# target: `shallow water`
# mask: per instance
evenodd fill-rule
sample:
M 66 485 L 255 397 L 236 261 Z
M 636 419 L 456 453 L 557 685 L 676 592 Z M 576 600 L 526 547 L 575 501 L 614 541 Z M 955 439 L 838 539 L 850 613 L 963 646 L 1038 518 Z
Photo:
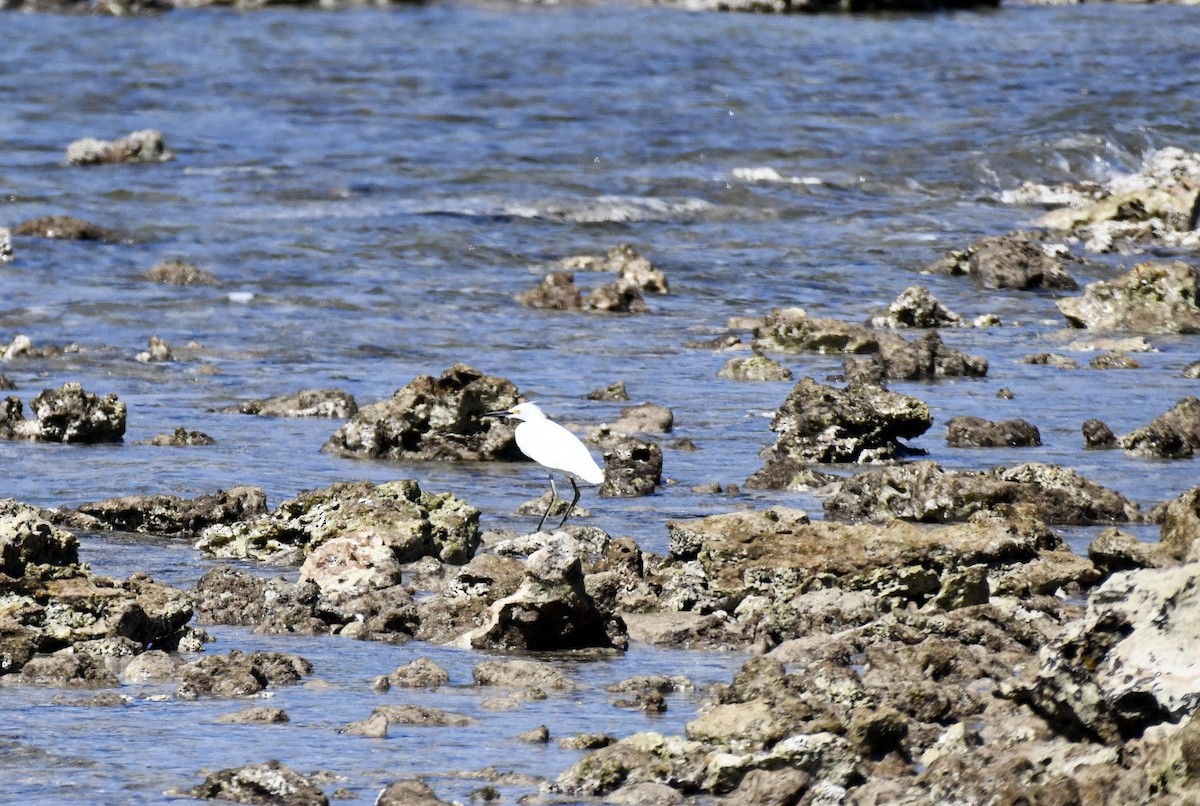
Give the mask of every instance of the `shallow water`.
M 633 399 L 671 407 L 679 436 L 699 450 L 664 449 L 667 483 L 655 497 L 627 500 L 584 498 L 597 526 L 663 552 L 666 520 L 779 503 L 821 512 L 813 494 L 751 491 L 713 496 L 690 491 L 706 481 L 740 485 L 762 464 L 757 452 L 773 441 L 769 420 L 791 383 L 740 384 L 715 377 L 729 354 L 684 346 L 725 333 L 727 320 L 792 305 L 858 322 L 918 282 L 963 316 L 997 312 L 1004 327 L 943 333 L 946 343 L 990 359 L 987 379 L 893 385 L 930 403 L 938 423 L 914 444 L 947 467 L 979 468 L 1031 459 L 1068 465 L 1150 507 L 1196 484 L 1197 461 L 1150 462 L 1082 449 L 1081 422 L 1100 416 L 1118 433 L 1140 426 L 1198 388 L 1178 372 L 1200 354 L 1197 338 L 1155 338 L 1138 371 L 1065 371 L 1021 363 L 1023 354 L 1067 349 L 1053 295 L 979 291 L 968 280 L 917 274 L 944 250 L 1025 225 L 1040 211 L 999 204 L 998 193 L 1028 181 L 1100 178 L 1137 169 L 1148 151 L 1171 145 L 1199 151 L 1200 19 L 1190 8 L 1091 5 L 938 15 L 840 18 L 692 14 L 664 8 L 523 6 L 490 3 L 331 12 L 201 10 L 134 19 L 1 15 L 0 96 L 5 98 L 0 165 L 0 225 L 67 212 L 119 231 L 120 244 L 16 239 L 16 261 L 0 265 L 0 343 L 24 332 L 38 345 L 79 345 L 61 358 L 0 364 L 26 403 L 41 389 L 79 380 L 89 392 L 115 392 L 130 407 L 125 445 L 80 447 L 0 443 L 0 496 L 56 507 L 133 493 L 202 494 L 237 484 L 262 485 L 272 506 L 300 491 L 351 479 L 415 478 L 429 491 L 451 490 L 482 510 L 485 528 L 531 529 L 515 505 L 541 493 L 545 478 L 530 465 L 480 466 L 351 461 L 318 452 L 338 423 L 220 414 L 239 401 L 329 385 L 349 390 L 363 405 L 384 398 L 419 374 L 439 374 L 459 360 L 511 380 L 555 417 L 584 427 L 615 418 L 622 404 L 584 401 L 586 392 L 624 379 Z M 443 773 L 489 765 L 553 776 L 576 756 L 553 745 L 514 756 L 508 737 L 544 721 L 558 737 L 582 730 L 679 732 L 699 696 L 677 696 L 663 719 L 613 709 L 600 684 L 656 669 L 689 674 L 700 683 L 727 680 L 742 658 L 636 648 L 620 660 L 578 665 L 581 693 L 494 714 L 468 682 L 477 654 L 415 644 L 395 647 L 327 639 L 265 638 L 221 628 L 213 651 L 265 646 L 310 657 L 324 685 L 280 689 L 272 700 L 293 716 L 287 727 L 218 726 L 211 719 L 243 703 L 137 702 L 121 709 L 49 705 L 56 692 L 0 688 L 0 771 L 8 797 L 32 802 L 77 799 L 85 786 L 106 802 L 153 802 L 164 789 L 198 784 L 201 771 L 277 757 L 302 771 L 333 769 L 361 796 L 408 771 Z M 514 302 L 559 256 L 601 252 L 631 242 L 668 274 L 672 294 L 648 299 L 652 314 L 628 317 L 531 311 Z M 376 743 L 335 733 L 398 694 L 373 695 L 368 682 L 422 653 L 449 667 L 455 686 L 430 698 L 481 720 L 469 731 L 430 729 Z M 122 576 L 140 569 L 173 584 L 190 585 L 208 566 L 186 543 L 85 536 L 83 554 L 99 572 Z M 161 129 L 178 158 L 162 165 L 67 168 L 65 146 L 81 136 L 115 137 L 146 126 Z M 947 449 L 943 423 L 956 414 L 1028 419 L 1042 430 L 1042 448 L 1005 451 Z M 219 287 L 161 287 L 139 275 L 171 256 L 192 260 L 221 279 Z M 180 425 L 215 437 L 211 448 L 167 449 L 131 444 Z M 838 373 L 839 357 L 779 356 L 800 377 Z M 150 366 L 132 360 L 156 334 L 187 360 Z M 437 779 L 442 797 L 464 797 L 478 782 Z M 1106 278 L 1140 259 L 1128 254 L 1102 260 Z M 1062 532 L 1081 551 L 1095 529 Z M 580 272 L 585 289 L 603 278 Z

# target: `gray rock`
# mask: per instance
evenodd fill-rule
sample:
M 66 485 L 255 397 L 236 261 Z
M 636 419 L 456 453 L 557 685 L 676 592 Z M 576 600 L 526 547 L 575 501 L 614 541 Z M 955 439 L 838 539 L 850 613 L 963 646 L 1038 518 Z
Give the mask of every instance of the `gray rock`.
M 171 285 L 193 285 L 214 286 L 219 285 L 219 281 L 215 276 L 192 263 L 177 259 L 169 259 L 155 264 L 148 269 L 143 276 L 147 279 L 154 282 Z
M 358 410 L 356 402 L 352 395 L 342 390 L 329 388 L 330 389 L 308 389 L 294 393 L 247 401 L 225 411 L 231 411 L 254 415 L 282 417 L 325 417 L 345 419 L 352 417 Z
M 84 390 L 79 383 L 68 382 L 57 390 L 45 389 L 31 401 L 30 408 L 35 420 L 26 421 L 20 400 L 14 397 L 6 398 L 0 411 L 0 439 L 28 439 L 45 442 L 82 443 L 119 442 L 124 436 L 126 424 L 126 407 L 113 393 L 101 398 Z
M 947 471 L 933 461 L 920 461 L 861 473 L 843 481 L 839 489 L 824 501 L 825 517 L 838 520 L 884 520 L 895 517 L 919 521 L 938 522 L 964 520 L 974 513 L 1024 503 L 1033 507 L 1039 518 L 1047 523 L 1062 524 L 1109 523 L 1139 520 L 1140 513 L 1136 504 L 1117 492 L 1093 483 L 1071 469 L 1034 462 L 982 471 Z
M 276 652 L 257 651 L 247 654 L 235 649 L 226 654 L 206 656 L 184 667 L 181 673 L 181 682 L 175 693 L 179 699 L 194 700 L 205 696 L 220 697 L 244 697 L 257 694 L 269 687 L 296 684 L 312 671 L 311 663 L 299 656 Z
M 625 437 L 616 442 L 612 447 L 604 451 L 604 465 L 605 475 L 599 494 L 603 497 L 630 497 L 652 495 L 661 481 L 663 458 L 662 450 L 657 444 L 632 437 Z
M 1082 296 L 1065 298 L 1055 303 L 1071 327 L 1107 331 L 1128 331 L 1144 333 L 1200 333 L 1200 269 L 1181 260 L 1169 264 L 1149 262 L 1139 264 L 1126 274 L 1111 281 L 1098 281 L 1087 285 Z
M 1119 446 L 1116 436 L 1104 422 L 1098 419 L 1093 418 L 1085 421 L 1081 427 L 1085 443 L 1085 448 L 1093 450 L 1111 449 Z
M 1200 670 L 1195 662 L 1193 648 L 1200 639 L 1200 610 L 1195 599 L 1200 588 L 1200 562 L 1169 568 L 1116 573 L 1089 597 L 1087 611 L 1081 619 L 1068 625 L 1041 653 L 1041 665 L 1033 682 L 1016 688 L 1016 696 L 1028 703 L 1061 731 L 1113 743 L 1142 735 L 1148 727 L 1166 722 L 1176 723 L 1192 715 L 1200 704 Z
M 67 147 L 66 160 L 69 165 L 90 165 L 133 162 L 150 163 L 164 162 L 174 158 L 174 153 L 166 147 L 161 132 L 151 129 L 134 132 L 113 141 L 104 141 L 89 137 L 74 141 Z
M 69 240 L 104 241 L 116 241 L 115 235 L 108 230 L 97 225 L 67 215 L 49 215 L 26 220 L 17 226 L 13 232 L 17 235 Z
M 185 499 L 170 495 L 140 495 L 126 496 L 80 505 L 74 512 L 85 519 L 81 521 L 67 516 L 67 523 L 77 523 L 82 527 L 94 529 L 99 528 L 168 536 L 197 536 L 206 528 L 220 524 L 229 525 L 264 515 L 267 511 L 265 495 L 260 487 L 240 486 L 191 499 Z
M 341 456 L 364 458 L 438 460 L 525 460 L 515 445 L 514 426 L 503 423 L 500 418 L 481 418 L 482 413 L 507 409 L 519 402 L 516 387 L 509 381 L 482 373 L 464 364 L 457 364 L 436 379 L 430 376 L 419 376 L 387 400 L 362 408 L 328 440 L 322 450 Z
M 995 288 L 1071 290 L 1077 288 L 1077 284 L 1064 269 L 1061 262 L 1048 254 L 1041 244 L 1018 233 L 988 237 L 975 242 L 964 251 L 952 251 L 925 269 L 927 273 L 959 275 L 970 275 L 986 288 Z
M 553 310 L 574 311 L 582 310 L 583 306 L 582 293 L 576 285 L 573 272 L 559 271 L 547 274 L 536 288 L 523 292 L 517 296 L 517 301 L 528 307 Z
M 896 300 L 891 303 L 883 314 L 872 318 L 869 324 L 877 328 L 934 328 L 963 326 L 964 322 L 960 316 L 946 308 L 925 286 L 911 286 L 903 291 Z
M 319 786 L 280 762 L 274 760 L 259 764 L 251 764 L 235 769 L 225 769 L 209 774 L 203 783 L 185 792 L 172 793 L 180 796 L 196 799 L 217 800 L 247 804 L 271 804 L 275 806 L 327 806 L 329 800 Z
M 994 422 L 971 416 L 957 416 L 947 421 L 947 444 L 953 447 L 1021 447 L 1041 445 L 1040 433 L 1037 427 L 1021 419 Z
M 791 380 L 793 371 L 767 356 L 756 356 L 729 358 L 718 373 L 718 377 L 741 381 L 776 381 Z
M 778 489 L 793 486 L 795 478 L 811 463 L 868 462 L 890 459 L 911 452 L 899 441 L 918 437 L 932 425 L 932 417 L 927 406 L 917 399 L 869 385 L 852 385 L 844 389 L 821 385 L 809 378 L 799 381 L 777 411 L 770 428 L 778 434 L 775 444 L 765 452 L 767 464 L 747 481 L 747 486 Z
M 1134 456 L 1174 459 L 1191 457 L 1200 447 L 1200 398 L 1186 397 L 1181 399 L 1168 411 L 1152 420 L 1148 425 L 1137 429 L 1122 437 L 1121 444 L 1127 454 Z
M 395 687 L 435 689 L 449 683 L 450 678 L 447 671 L 429 658 L 421 657 L 397 668 L 387 676 L 389 684 Z

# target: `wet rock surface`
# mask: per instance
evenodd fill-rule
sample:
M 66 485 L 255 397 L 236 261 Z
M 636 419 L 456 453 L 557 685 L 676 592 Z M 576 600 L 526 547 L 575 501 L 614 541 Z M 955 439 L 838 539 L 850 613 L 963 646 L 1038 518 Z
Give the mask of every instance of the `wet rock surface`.
M 220 491 L 193 499 L 185 499 L 170 495 L 128 496 L 80 505 L 72 512 L 55 513 L 55 517 L 66 525 L 82 529 L 109 529 L 158 535 L 196 537 L 205 529 L 216 524 L 229 524 L 263 515 L 267 512 L 266 498 L 260 487 L 243 486 Z
M 30 409 L 34 419 L 26 419 L 21 401 L 14 397 L 8 397 L 0 405 L 0 439 L 18 440 L 26 439 L 44 442 L 79 443 L 118 442 L 122 440 L 126 426 L 126 406 L 112 393 L 101 397 L 85 391 L 79 383 L 68 382 L 58 389 L 46 389 L 31 400 Z
M 917 399 L 868 384 L 852 384 L 844 389 L 819 384 L 809 377 L 798 382 L 773 418 L 770 428 L 778 434 L 773 446 L 764 452 L 768 463 L 747 482 L 751 487 L 786 488 L 812 464 L 845 463 L 866 463 L 894 458 L 914 452 L 900 441 L 919 437 L 933 424 L 927 405 Z
M 250 764 L 240 768 L 222 770 L 208 775 L 203 783 L 189 790 L 175 793 L 179 796 L 202 800 L 214 800 L 246 804 L 280 804 L 284 806 L 328 806 L 328 798 L 319 786 L 282 763 L 273 760 L 264 763 Z
M 344 419 L 352 417 L 359 409 L 353 396 L 341 389 L 308 389 L 299 392 L 243 402 L 229 411 L 253 415 L 283 417 L 326 417 Z
M 1059 300 L 1056 304 L 1072 327 L 1104 331 L 1129 331 L 1145 333 L 1200 333 L 1200 269 L 1181 260 L 1169 264 L 1149 262 L 1138 264 L 1126 274 L 1111 281 L 1100 281 L 1087 285 L 1082 295 Z
M 134 132 L 112 141 L 107 141 L 89 137 L 74 141 L 67 147 L 66 160 L 69 165 L 92 165 L 118 163 L 155 163 L 169 161 L 175 154 L 166 147 L 162 133 L 154 128 Z
M 1049 186 L 1027 183 L 1017 190 L 1003 194 L 1003 199 L 1011 203 L 1041 203 L 1057 208 L 1042 216 L 1037 223 L 1051 230 L 1067 233 L 1084 241 L 1087 248 L 1094 252 L 1114 251 L 1129 243 L 1171 246 L 1196 246 L 1199 242 L 1196 227 L 1200 186 L 1200 156 L 1173 146 L 1152 152 L 1140 172 L 1117 176 L 1104 183 L 1086 182 L 1070 185 Z
M 1023 290 L 1075 290 L 1078 284 L 1065 270 L 1061 261 L 1055 257 L 1039 242 L 1019 233 L 984 238 L 972 244 L 965 250 L 953 250 L 926 268 L 924 272 L 932 274 L 968 275 L 987 289 L 1009 288 Z
M 341 456 L 375 459 L 462 460 L 522 460 L 513 436 L 514 426 L 501 423 L 499 418 L 481 418 L 482 413 L 507 409 L 519 402 L 516 387 L 505 379 L 487 375 L 464 364 L 457 364 L 438 377 L 420 375 L 387 400 L 364 407 L 329 439 L 322 450 Z
M 996 422 L 970 416 L 956 416 L 947 422 L 947 444 L 953 447 L 1000 447 L 1033 446 L 1041 445 L 1040 433 L 1036 426 L 1021 419 Z
M 1154 418 L 1148 425 L 1138 428 L 1122 437 L 1121 445 L 1129 456 L 1172 459 L 1189 458 L 1200 448 L 1200 398 L 1186 397 L 1165 413 Z
M 68 215 L 50 215 L 29 219 L 19 224 L 12 232 L 19 236 L 31 236 L 55 239 L 90 241 L 115 241 L 116 237 L 112 232 L 98 225 Z
M 1116 491 L 1102 487 L 1069 468 L 1035 462 L 983 471 L 963 471 L 945 470 L 936 462 L 925 460 L 861 473 L 841 482 L 839 489 L 824 501 L 825 516 L 839 520 L 883 520 L 894 517 L 920 521 L 941 522 L 967 519 L 974 513 L 1019 504 L 1030 504 L 1044 522 L 1056 524 L 1106 523 L 1140 520 L 1139 506 Z
M 960 316 L 947 308 L 923 286 L 911 286 L 903 291 L 896 300 L 891 303 L 883 313 L 871 319 L 869 324 L 876 328 L 934 328 L 963 326 L 964 322 Z
M 230 524 L 210 526 L 203 531 L 197 547 L 217 557 L 267 559 L 308 557 L 319 547 L 333 540 L 373 542 L 393 555 L 397 562 L 410 562 L 425 556 L 435 556 L 445 562 L 464 563 L 472 556 L 479 543 L 478 510 L 448 493 L 424 493 L 415 481 L 408 480 L 375 484 L 368 482 L 342 482 L 322 490 L 311 491 L 284 502 L 268 514 Z

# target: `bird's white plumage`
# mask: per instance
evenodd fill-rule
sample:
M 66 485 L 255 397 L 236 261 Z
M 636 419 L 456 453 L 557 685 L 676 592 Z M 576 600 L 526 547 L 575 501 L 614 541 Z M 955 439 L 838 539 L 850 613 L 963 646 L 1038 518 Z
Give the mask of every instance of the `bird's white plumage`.
M 515 438 L 519 449 L 532 460 L 549 469 L 556 470 L 591 484 L 602 484 L 605 474 L 582 441 L 567 429 L 547 418 L 534 403 L 522 403 L 510 408 L 508 415 L 521 421 L 515 429 Z

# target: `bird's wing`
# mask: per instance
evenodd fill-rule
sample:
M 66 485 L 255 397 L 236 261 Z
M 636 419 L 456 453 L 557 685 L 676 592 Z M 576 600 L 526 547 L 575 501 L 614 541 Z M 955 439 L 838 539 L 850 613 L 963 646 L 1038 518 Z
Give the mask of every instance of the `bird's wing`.
M 550 420 L 525 421 L 517 427 L 515 435 L 518 447 L 526 456 L 545 467 L 565 473 L 592 484 L 600 484 L 603 480 L 603 472 L 585 445 L 569 430 Z

